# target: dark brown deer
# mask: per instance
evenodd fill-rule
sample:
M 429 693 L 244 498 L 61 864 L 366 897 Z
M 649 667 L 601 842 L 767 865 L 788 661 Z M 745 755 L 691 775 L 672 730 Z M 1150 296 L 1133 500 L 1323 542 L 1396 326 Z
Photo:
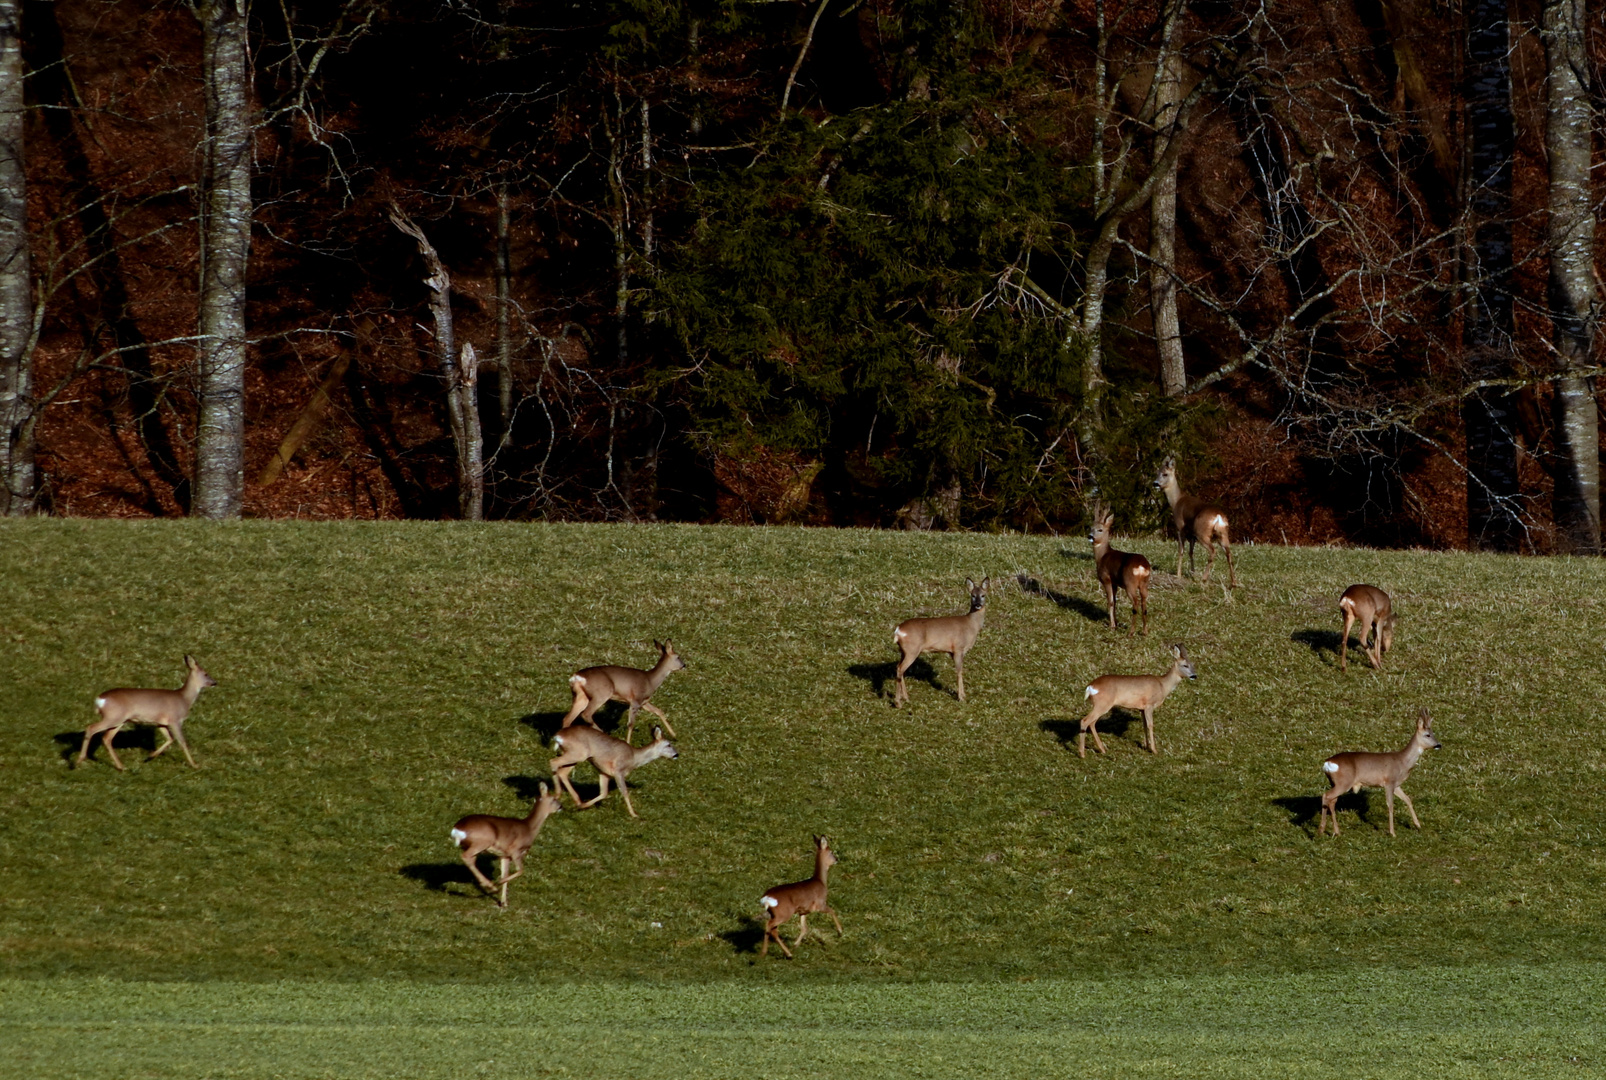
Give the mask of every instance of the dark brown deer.
M 1128 636 L 1132 636 L 1137 626 L 1138 611 L 1142 610 L 1143 634 L 1147 635 L 1147 609 L 1148 587 L 1152 571 L 1151 563 L 1143 555 L 1119 551 L 1111 546 L 1114 518 L 1113 513 L 1096 506 L 1094 510 L 1094 522 L 1089 537 L 1094 549 L 1096 575 L 1105 595 L 1111 630 L 1117 629 L 1116 610 L 1116 593 L 1124 588 L 1134 608 Z
M 1383 656 L 1392 646 L 1395 622 L 1389 595 L 1376 587 L 1364 584 L 1351 585 L 1342 595 L 1339 604 L 1343 618 L 1340 655 L 1341 671 L 1347 671 L 1347 650 L 1352 625 L 1359 623 L 1362 629 L 1360 644 L 1375 669 L 1381 669 Z M 1371 646 L 1367 644 L 1369 634 L 1371 638 Z
M 1154 485 L 1164 492 L 1172 509 L 1173 523 L 1178 539 L 1177 577 L 1182 577 L 1182 549 L 1187 544 L 1190 573 L 1195 571 L 1194 550 L 1196 542 L 1205 542 L 1210 558 L 1202 582 L 1208 584 L 1216 555 L 1214 540 L 1219 540 L 1225 552 L 1229 570 L 1229 589 L 1236 586 L 1235 569 L 1230 545 L 1228 517 L 1219 505 L 1182 492 L 1176 476 L 1175 458 L 1165 461 Z
M 610 700 L 620 700 L 628 706 L 626 742 L 632 739 L 634 721 L 639 710 L 645 708 L 657 717 L 672 737 L 676 735 L 665 714 L 649 700 L 672 672 L 684 669 L 686 665 L 668 641 L 653 642 L 661 657 L 654 667 L 646 671 L 618 666 L 599 666 L 583 669 L 570 677 L 569 681 L 573 695 L 572 704 L 560 727 L 567 728 L 578 718 L 595 727 L 594 715 L 600 706 Z
M 1382 787 L 1387 804 L 1390 836 L 1395 836 L 1393 801 L 1395 794 L 1404 800 L 1415 826 L 1420 830 L 1421 826 L 1410 797 L 1400 788 L 1425 750 L 1442 748 L 1442 743 L 1433 735 L 1429 711 L 1424 706 L 1420 711 L 1412 738 L 1401 750 L 1391 753 L 1369 752 L 1343 752 L 1332 755 L 1322 765 L 1333 786 L 1322 797 L 1318 837 L 1322 834 L 1330 817 L 1335 837 L 1339 834 L 1335 805 L 1340 795 L 1358 791 L 1364 787 Z
M 769 914 L 760 955 L 766 957 L 769 943 L 772 938 L 789 960 L 793 956 L 777 930 L 795 914 L 799 916 L 800 930 L 792 946 L 799 945 L 807 933 L 807 915 L 811 913 L 829 913 L 835 924 L 840 938 L 843 931 L 838 915 L 827 903 L 827 872 L 837 861 L 826 837 L 816 835 L 814 839 L 816 855 L 816 866 L 814 876 L 804 881 L 776 886 L 763 894 L 760 902 Z
M 989 578 L 985 576 L 979 585 L 967 577 L 966 584 L 970 593 L 970 611 L 965 615 L 906 619 L 895 628 L 894 641 L 901 653 L 896 673 L 895 706 L 901 706 L 908 698 L 904 673 L 923 652 L 949 653 L 953 658 L 956 670 L 958 700 L 965 701 L 963 658 L 974 644 L 983 626 Z
M 179 690 L 118 688 L 105 691 L 94 700 L 100 717 L 86 728 L 74 767 L 85 762 L 93 736 L 99 733 L 114 766 L 120 771 L 125 771 L 111 741 L 126 723 L 152 725 L 162 729 L 165 740 L 146 760 L 152 760 L 163 753 L 176 741 L 190 766 L 197 767 L 183 734 L 183 724 L 201 691 L 218 684 L 198 664 L 192 656 L 185 654 L 184 660 L 188 673 L 184 684 Z
M 602 732 L 595 727 L 577 726 L 561 731 L 553 737 L 552 746 L 561 753 L 548 764 L 556 784 L 566 790 L 579 809 L 585 809 L 603 800 L 608 793 L 610 779 L 616 781 L 631 817 L 637 817 L 630 800 L 625 778 L 637 768 L 661 757 L 678 758 L 676 748 L 662 736 L 662 729 L 652 728 L 652 742 L 640 748 L 634 748 L 628 742 Z M 591 800 L 582 803 L 569 778 L 573 766 L 588 760 L 598 772 L 599 794 Z
M 1114 708 L 1120 707 L 1143 712 L 1146 733 L 1146 746 L 1150 753 L 1157 753 L 1153 722 L 1154 712 L 1184 678 L 1196 679 L 1196 672 L 1182 645 L 1174 644 L 1170 650 L 1175 662 L 1164 676 L 1102 675 L 1086 687 L 1085 696 L 1092 704 L 1089 713 L 1081 720 L 1078 738 L 1078 754 L 1085 758 L 1086 737 L 1091 732 L 1097 752 L 1106 753 L 1096 728 L 1096 722 Z
M 507 908 L 507 884 L 522 875 L 525 857 L 548 817 L 562 809 L 558 794 L 549 794 L 547 784 L 540 782 L 539 795 L 528 816 L 522 819 L 485 815 L 472 815 L 461 818 L 449 832 L 453 842 L 459 849 L 463 861 L 484 891 L 494 897 L 499 885 L 501 892 L 497 901 L 499 908 Z M 500 858 L 499 878 L 494 882 L 488 880 L 477 867 L 477 857 L 485 851 Z

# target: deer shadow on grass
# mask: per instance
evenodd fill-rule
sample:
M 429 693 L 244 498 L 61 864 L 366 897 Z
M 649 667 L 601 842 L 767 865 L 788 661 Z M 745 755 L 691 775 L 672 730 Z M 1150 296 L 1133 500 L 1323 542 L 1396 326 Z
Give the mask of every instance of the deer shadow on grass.
M 1076 612 L 1094 622 L 1101 623 L 1106 622 L 1109 616 L 1106 609 L 1086 599 L 1058 592 L 1035 579 L 1021 573 L 1016 578 L 1023 592 L 1049 600 L 1062 609 Z M 1071 553 L 1061 552 L 1067 555 Z
M 113 745 L 115 749 L 143 751 L 147 759 L 157 746 L 157 730 L 155 726 L 129 724 L 113 738 Z M 62 747 L 60 758 L 71 764 L 83 742 L 84 729 L 58 733 L 53 738 L 54 742 Z M 96 761 L 97 751 L 102 750 L 102 737 L 98 733 L 90 742 L 86 763 Z
M 550 777 L 538 777 L 519 774 L 507 776 L 502 779 L 502 784 L 513 792 L 520 801 L 532 802 L 541 795 L 540 785 L 546 784 L 549 789 L 555 787 L 554 783 Z
M 897 660 L 875 664 L 853 664 L 846 669 L 850 675 L 870 682 L 876 698 L 885 698 L 889 696 L 886 689 L 888 684 L 896 685 Z M 916 660 L 905 673 L 905 682 L 916 681 L 927 683 L 935 689 L 944 692 L 957 699 L 957 691 L 948 689 L 939 681 L 936 668 L 923 657 Z
M 1289 637 L 1292 642 L 1307 646 L 1317 659 L 1331 666 L 1336 666 L 1343 634 L 1336 630 L 1311 628 L 1295 632 Z
M 462 897 L 466 894 L 447 888 L 453 884 L 463 884 L 469 888 L 471 896 L 483 896 L 482 891 L 464 863 L 460 859 L 449 862 L 431 863 L 414 863 L 401 867 L 398 871 L 399 875 L 422 884 L 430 891 Z
M 1273 798 L 1269 803 L 1290 813 L 1288 823 L 1302 829 L 1314 838 L 1321 813 L 1322 795 L 1303 795 Z M 1341 794 L 1336 803 L 1335 809 L 1340 812 L 1354 810 L 1364 824 L 1370 804 L 1367 791 Z
M 718 936 L 732 946 L 734 953 L 755 955 L 764 938 L 764 930 L 767 920 L 753 915 L 741 915 L 739 927 L 721 932 Z
M 1122 709 L 1116 709 L 1099 718 L 1097 723 L 1101 736 L 1124 739 L 1129 728 L 1135 724 L 1141 733 L 1143 729 L 1141 713 L 1130 714 Z M 1038 723 L 1039 729 L 1056 737 L 1065 748 L 1074 751 L 1077 739 L 1081 731 L 1080 719 L 1047 718 Z M 1142 748 L 1141 738 L 1137 745 Z

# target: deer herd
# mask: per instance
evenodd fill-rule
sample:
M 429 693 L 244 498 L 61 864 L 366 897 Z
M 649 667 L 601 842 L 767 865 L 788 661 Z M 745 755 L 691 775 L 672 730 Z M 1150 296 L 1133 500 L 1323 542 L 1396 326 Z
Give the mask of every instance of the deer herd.
M 668 716 L 650 701 L 671 673 L 687 668 L 670 641 L 654 642 L 660 659 L 648 670 L 616 666 L 589 666 L 569 676 L 572 704 L 552 738 L 551 790 L 544 781 L 528 816 L 519 819 L 473 813 L 458 820 L 449 835 L 477 885 L 505 910 L 508 884 L 522 875 L 526 856 L 548 817 L 561 810 L 565 793 L 579 810 L 601 803 L 615 782 L 630 817 L 637 817 L 625 779 L 636 769 L 657 759 L 678 757 Z M 94 699 L 99 718 L 87 726 L 73 768 L 84 763 L 98 734 L 115 769 L 125 771 L 111 741 L 127 723 L 160 727 L 165 741 L 148 756 L 153 760 L 176 742 L 191 767 L 197 767 L 182 728 L 201 691 L 218 684 L 191 656 L 184 656 L 188 676 L 179 690 L 111 688 Z M 1384 790 L 1390 835 L 1395 836 L 1393 802 L 1398 794 L 1420 830 L 1414 806 L 1401 786 L 1425 750 L 1440 748 L 1427 708 L 1421 709 L 1412 738 L 1399 752 L 1337 752 L 1321 764 L 1331 786 L 1321 798 L 1317 836 L 1323 835 L 1329 822 L 1338 836 L 1337 798 L 1368 786 Z M 1145 750 L 1158 754 L 1153 713 L 1183 681 L 1197 678 L 1196 670 L 1181 643 L 1170 646 L 1171 666 L 1163 675 L 1101 674 L 1084 688 L 1089 710 L 1078 725 L 1077 754 L 1085 759 L 1088 734 L 1099 754 L 1107 753 L 1096 723 L 1117 707 L 1142 714 Z M 968 578 L 969 610 L 963 615 L 911 618 L 896 625 L 893 640 L 899 651 L 892 707 L 901 708 L 910 700 L 904 674 L 925 653 L 947 653 L 953 660 L 958 701 L 965 702 L 964 659 L 982 632 L 990 579 L 984 576 L 979 584 Z M 1124 590 L 1133 609 L 1127 635 L 1136 633 L 1140 615 L 1144 635 L 1148 635 L 1151 564 L 1143 555 L 1119 551 L 1113 546 L 1114 514 L 1095 504 L 1089 538 L 1111 630 L 1117 630 L 1116 595 Z M 1182 548 L 1187 545 L 1192 572 L 1194 544 L 1204 543 L 1209 557 L 1201 582 L 1209 583 L 1219 543 L 1226 557 L 1230 589 L 1237 585 L 1226 511 L 1218 505 L 1181 492 L 1173 459 L 1165 463 L 1154 483 L 1167 497 L 1178 542 L 1177 577 L 1182 580 Z M 808 914 L 829 914 L 841 936 L 841 921 L 827 902 L 827 872 L 838 860 L 825 836 L 814 836 L 815 874 L 809 879 L 770 888 L 759 900 L 767 916 L 760 955 L 766 955 L 772 938 L 788 959 L 793 955 L 777 931 L 796 914 L 800 922 L 794 948 L 806 937 Z M 1345 672 L 1352 628 L 1360 626 L 1360 647 L 1373 668 L 1380 670 L 1392 644 L 1396 619 L 1389 594 L 1367 583 L 1349 586 L 1337 601 L 1342 622 L 1338 651 L 1339 669 Z M 623 702 L 627 710 L 623 739 L 602 731 L 593 717 L 609 701 Z M 583 802 L 569 778 L 575 766 L 587 762 L 597 771 L 598 794 Z M 632 741 L 636 715 L 644 708 L 658 719 L 649 743 L 637 748 Z M 500 859 L 498 878 L 488 879 L 477 864 L 482 853 Z

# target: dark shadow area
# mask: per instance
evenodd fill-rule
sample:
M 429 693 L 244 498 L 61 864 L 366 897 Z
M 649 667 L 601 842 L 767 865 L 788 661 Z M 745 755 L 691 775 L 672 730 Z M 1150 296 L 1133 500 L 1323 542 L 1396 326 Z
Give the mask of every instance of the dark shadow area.
M 1312 628 L 1295 632 L 1289 639 L 1298 644 L 1302 644 L 1311 649 L 1317 659 L 1323 659 L 1325 654 L 1331 658 L 1331 662 L 1336 665 L 1342 634 L 1336 630 Z
M 158 743 L 155 726 L 130 724 L 113 738 L 113 747 L 120 751 L 130 750 L 143 751 L 147 758 L 155 749 Z M 62 732 L 54 736 L 53 741 L 62 747 L 61 759 L 70 762 L 76 755 L 83 740 L 83 728 L 74 731 Z M 97 734 L 91 739 L 86 764 L 98 760 L 111 764 L 104 752 L 101 735 Z
M 877 698 L 888 697 L 895 693 L 897 660 L 876 664 L 852 664 L 846 669 L 850 675 L 870 682 Z M 938 680 L 935 667 L 923 657 L 916 660 L 905 673 L 905 682 L 924 682 L 936 689 L 956 697 L 956 691 L 947 691 Z M 889 692 L 888 686 L 894 688 Z
M 1141 713 L 1130 713 L 1122 709 L 1117 709 L 1099 718 L 1096 725 L 1101 737 L 1113 739 L 1124 738 L 1129 728 L 1135 724 L 1140 732 L 1137 747 L 1143 748 L 1142 737 L 1143 729 Z M 1066 747 L 1074 751 L 1076 742 L 1081 730 L 1080 719 L 1047 718 L 1039 722 L 1039 729 L 1055 736 Z M 1089 753 L 1096 753 L 1090 733 L 1088 741 Z
M 502 778 L 502 783 L 511 790 L 520 799 L 531 803 L 540 796 L 540 784 L 546 783 L 550 789 L 555 786 L 552 780 L 548 777 L 539 777 L 523 775 L 513 775 Z
M 1051 718 L 1040 721 L 1039 729 L 1053 736 L 1065 747 L 1074 749 L 1074 745 L 1080 729 L 1079 721 L 1066 719 Z
M 531 713 L 519 718 L 517 722 L 532 729 L 539 737 L 543 745 L 550 746 L 552 738 L 559 730 L 563 719 L 567 714 L 566 710 L 562 712 L 551 712 Z M 598 728 L 606 733 L 614 734 L 621 738 L 627 709 L 623 702 L 611 702 L 599 708 L 593 717 Z M 585 723 L 577 718 L 576 723 Z
M 401 867 L 398 873 L 405 878 L 419 882 L 431 891 L 464 895 L 447 889 L 448 885 L 458 883 L 466 885 L 469 891 L 469 896 L 477 898 L 485 895 L 465 865 L 459 859 L 448 863 L 415 863 Z
M 764 937 L 765 920 L 751 915 L 743 915 L 739 927 L 719 933 L 719 937 L 731 945 L 737 954 L 755 955 Z
M 1062 609 L 1074 611 L 1093 621 L 1102 623 L 1108 621 L 1108 612 L 1098 605 L 1083 598 L 1057 592 L 1036 580 L 1023 574 L 1016 577 L 1023 592 L 1049 600 Z
M 1290 813 L 1289 824 L 1302 828 L 1314 836 L 1318 824 L 1322 800 L 1321 795 L 1305 795 L 1274 798 L 1269 802 Z M 1369 806 L 1368 792 L 1357 792 L 1340 795 L 1336 804 L 1336 810 L 1340 813 L 1355 811 L 1364 824 Z

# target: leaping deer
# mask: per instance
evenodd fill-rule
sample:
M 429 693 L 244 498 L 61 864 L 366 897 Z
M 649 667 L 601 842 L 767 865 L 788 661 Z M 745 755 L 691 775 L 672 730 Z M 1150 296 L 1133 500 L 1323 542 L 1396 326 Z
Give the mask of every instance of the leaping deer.
M 772 938 L 789 960 L 794 957 L 777 930 L 795 914 L 799 915 L 800 931 L 792 946 L 799 945 L 807 933 L 807 915 L 816 912 L 829 914 L 835 923 L 840 938 L 843 931 L 838 915 L 827 903 L 827 872 L 838 861 L 826 837 L 815 835 L 814 840 L 816 855 L 815 875 L 807 880 L 774 887 L 764 893 L 759 902 L 769 913 L 760 955 L 766 957 L 769 943 Z
M 547 783 L 540 782 L 539 796 L 527 817 L 520 819 L 486 815 L 471 815 L 461 818 L 449 833 L 463 860 L 483 891 L 495 898 L 498 885 L 501 891 L 497 903 L 500 908 L 507 908 L 507 884 L 522 875 L 525 857 L 548 816 L 561 810 L 561 801 L 557 793 L 549 794 Z M 491 882 L 478 870 L 477 857 L 485 851 L 500 858 L 499 880 Z M 510 861 L 514 872 L 509 873 Z
M 1219 505 L 1182 492 L 1177 479 L 1174 456 L 1165 462 L 1155 481 L 1155 486 L 1164 492 L 1171 507 L 1174 528 L 1178 538 L 1177 576 L 1182 577 L 1182 548 L 1187 543 L 1190 573 L 1195 571 L 1194 550 L 1196 542 L 1205 542 L 1210 557 L 1201 583 L 1208 584 L 1216 555 L 1214 541 L 1218 538 L 1226 555 L 1229 571 L 1229 589 L 1236 586 L 1235 570 L 1229 537 L 1229 523 L 1225 512 Z
M 583 669 L 571 676 L 569 681 L 573 697 L 572 705 L 560 726 L 567 729 L 578 718 L 595 727 L 594 715 L 600 706 L 610 700 L 620 700 L 628 705 L 628 714 L 625 741 L 631 741 L 636 713 L 643 708 L 653 713 L 673 738 L 675 734 L 665 714 L 649 700 L 671 673 L 687 667 L 669 641 L 659 642 L 653 644 L 660 652 L 660 658 L 654 667 L 647 671 L 617 666 L 596 666 Z
M 1442 748 L 1442 743 L 1433 735 L 1429 710 L 1421 707 L 1412 739 L 1400 750 L 1392 753 L 1370 752 L 1342 752 L 1330 756 L 1321 766 L 1333 785 L 1322 797 L 1318 835 L 1322 835 L 1330 817 L 1335 837 L 1339 834 L 1335 805 L 1340 795 L 1358 791 L 1364 787 L 1380 787 L 1384 790 L 1388 813 L 1390 837 L 1395 836 L 1393 801 L 1395 794 L 1404 800 L 1415 826 L 1420 830 L 1421 826 L 1410 797 L 1400 787 L 1425 750 Z
M 966 584 L 970 593 L 970 609 L 966 615 L 906 619 L 895 628 L 894 641 L 901 653 L 896 675 L 895 708 L 908 700 L 905 672 L 923 652 L 948 652 L 953 658 L 956 670 L 958 700 L 966 701 L 963 674 L 963 658 L 974 644 L 983 626 L 989 578 L 985 576 L 979 585 L 967 577 Z
M 120 771 L 126 771 L 115 752 L 111 741 L 126 723 L 157 726 L 162 729 L 165 740 L 146 760 L 152 760 L 163 753 L 176 741 L 190 766 L 197 767 L 183 734 L 183 723 L 202 690 L 218 684 L 186 653 L 184 660 L 188 674 L 184 684 L 179 690 L 118 688 L 105 691 L 94 700 L 100 718 L 86 727 L 79 753 L 73 764 L 74 769 L 86 760 L 92 738 L 99 733 L 114 766 Z

